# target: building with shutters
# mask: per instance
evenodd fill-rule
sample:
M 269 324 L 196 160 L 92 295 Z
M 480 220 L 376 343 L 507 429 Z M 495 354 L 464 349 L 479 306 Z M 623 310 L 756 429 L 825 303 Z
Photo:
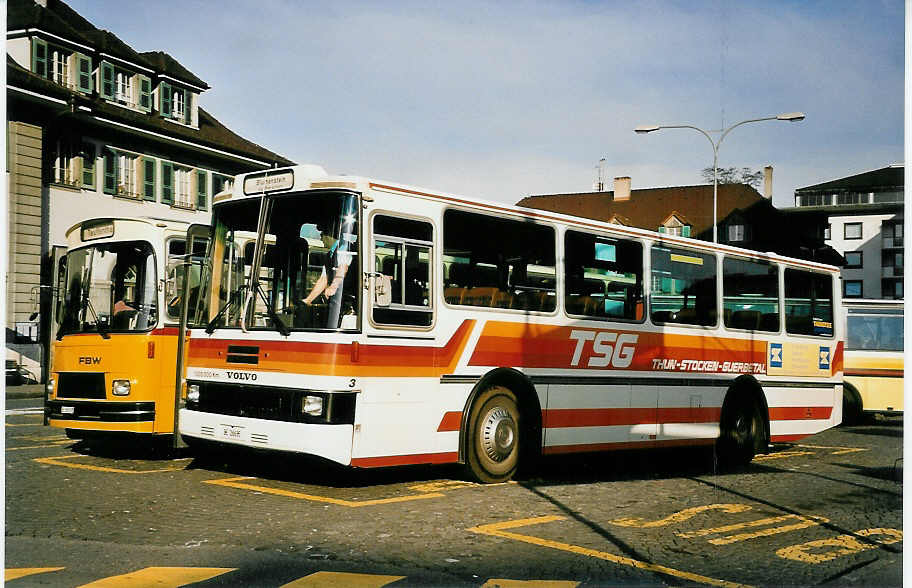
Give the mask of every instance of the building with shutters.
M 209 223 L 211 199 L 238 173 L 289 165 L 291 161 L 232 132 L 201 106 L 201 95 L 211 88 L 165 51 L 137 52 L 113 33 L 95 27 L 60 0 L 9 0 L 7 4 L 7 151 L 9 226 L 7 289 L 7 356 L 39 371 L 47 352 L 52 274 L 64 247 L 66 230 L 84 219 L 108 216 L 138 216 Z

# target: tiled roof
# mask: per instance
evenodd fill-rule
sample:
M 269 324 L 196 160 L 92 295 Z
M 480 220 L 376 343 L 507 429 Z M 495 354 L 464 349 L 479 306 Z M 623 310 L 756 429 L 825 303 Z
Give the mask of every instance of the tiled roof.
M 47 8 L 41 7 L 33 0 L 8 0 L 7 30 L 17 30 L 31 28 L 36 28 L 83 45 L 89 45 L 98 51 L 150 69 L 204 89 L 209 89 L 209 85 L 190 72 L 171 56 L 161 51 L 139 53 L 111 32 L 97 28 L 60 0 L 46 0 Z
M 686 210 L 686 222 L 691 223 L 695 235 L 712 228 L 713 185 L 685 186 L 631 190 L 630 200 L 614 201 L 614 191 L 529 196 L 518 202 L 518 206 L 546 210 L 606 221 L 617 215 L 629 221 L 629 225 L 654 230 L 664 222 L 673 211 L 682 219 Z M 745 210 L 756 205 L 773 207 L 771 203 L 750 186 L 742 184 L 719 184 L 718 189 L 717 217 L 720 221 L 736 210 Z
M 188 70 L 168 54 L 162 51 L 152 51 L 139 54 L 149 63 L 153 65 L 156 71 L 167 74 L 172 77 L 189 83 L 204 89 L 209 89 L 208 84 L 200 79 Z

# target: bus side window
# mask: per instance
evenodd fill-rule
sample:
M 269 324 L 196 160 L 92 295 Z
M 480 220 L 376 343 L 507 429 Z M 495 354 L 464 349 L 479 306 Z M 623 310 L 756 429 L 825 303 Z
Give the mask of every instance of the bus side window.
M 430 272 L 433 247 L 433 226 L 428 222 L 377 214 L 373 220 L 374 248 L 374 271 L 391 278 L 391 303 L 389 307 L 375 306 L 372 311 L 373 321 L 380 324 L 426 327 L 432 324 L 433 316 Z
M 717 324 L 716 269 L 716 259 L 714 255 L 690 250 L 667 247 L 656 242 L 651 248 L 652 275 L 651 280 L 650 315 L 654 323 L 673 323 L 712 326 Z
M 643 320 L 643 245 L 636 241 L 598 236 L 575 231 L 568 231 L 565 235 L 565 309 L 568 314 L 586 316 L 604 319 Z
M 479 307 L 542 312 L 553 312 L 556 308 L 556 261 L 555 230 L 550 226 L 451 209 L 444 212 L 444 249 L 442 259 L 447 278 L 444 296 L 447 303 Z
M 831 337 L 833 333 L 833 281 L 830 275 L 786 267 L 784 274 L 785 282 L 785 309 L 786 329 L 787 333 L 827 337 Z
M 726 328 L 775 332 L 779 332 L 779 308 L 778 267 L 765 261 L 726 257 L 723 261 L 723 318 Z

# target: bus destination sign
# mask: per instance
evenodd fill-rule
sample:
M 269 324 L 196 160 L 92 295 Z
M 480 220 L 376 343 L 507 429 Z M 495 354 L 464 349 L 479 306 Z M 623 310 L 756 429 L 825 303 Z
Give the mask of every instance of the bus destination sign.
M 114 223 L 109 221 L 106 222 L 89 224 L 82 225 L 81 234 L 81 241 L 87 241 L 114 236 Z
M 244 193 L 248 195 L 289 189 L 293 187 L 294 182 L 292 170 L 288 170 L 283 172 L 271 175 L 267 174 L 250 177 L 246 177 L 244 181 Z

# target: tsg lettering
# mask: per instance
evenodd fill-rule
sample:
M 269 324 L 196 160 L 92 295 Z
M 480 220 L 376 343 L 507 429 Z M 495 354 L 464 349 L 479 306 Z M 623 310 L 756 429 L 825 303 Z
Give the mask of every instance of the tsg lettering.
M 607 367 L 626 368 L 631 365 L 635 352 L 635 345 L 638 340 L 638 335 L 634 334 L 604 331 L 572 330 L 569 337 L 577 342 L 571 362 L 571 366 L 578 366 L 587 347 L 587 343 L 591 342 L 591 351 L 588 355 L 587 367 Z
M 228 379 L 236 380 L 249 381 L 257 381 L 257 374 L 249 372 L 243 372 L 227 371 L 227 375 Z

